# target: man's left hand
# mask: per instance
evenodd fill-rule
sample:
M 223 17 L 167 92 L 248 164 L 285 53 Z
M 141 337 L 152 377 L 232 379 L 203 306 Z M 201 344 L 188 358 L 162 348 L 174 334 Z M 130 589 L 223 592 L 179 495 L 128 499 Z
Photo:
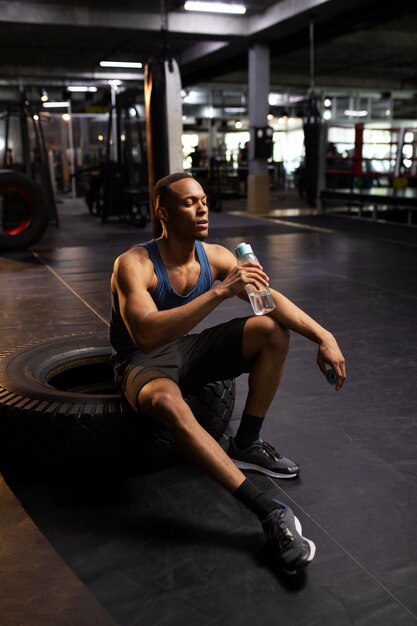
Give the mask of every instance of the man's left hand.
M 346 378 L 346 373 L 345 360 L 335 338 L 331 334 L 326 339 L 322 340 L 319 346 L 317 357 L 317 363 L 321 371 L 325 376 L 327 371 L 326 364 L 330 366 L 334 370 L 336 377 L 335 390 L 339 391 L 342 387 Z

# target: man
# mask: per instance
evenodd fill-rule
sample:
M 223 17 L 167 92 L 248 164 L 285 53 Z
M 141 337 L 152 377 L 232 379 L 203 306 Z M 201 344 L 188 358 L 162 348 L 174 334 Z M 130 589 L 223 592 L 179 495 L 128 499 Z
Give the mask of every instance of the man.
M 275 477 L 296 477 L 301 469 L 296 463 L 283 457 L 270 445 L 259 438 L 263 420 L 280 382 L 289 345 L 289 330 L 293 330 L 318 344 L 317 363 L 324 374 L 328 363 L 337 374 L 336 389 L 340 390 L 345 379 L 344 359 L 334 337 L 281 294 L 272 289 L 276 309 L 267 315 L 235 319 L 194 334 L 187 334 L 224 300 L 237 296 L 248 300 L 244 285 L 251 284 L 260 289 L 268 285 L 268 277 L 260 265 L 253 263 L 238 265 L 235 256 L 223 246 L 203 243 L 208 235 L 208 209 L 204 190 L 195 179 L 182 172 L 162 178 L 154 188 L 154 216 L 162 225 L 162 235 L 148 243 L 130 249 L 116 260 L 111 282 L 113 303 L 110 333 L 116 377 L 123 393 L 133 408 L 153 416 L 170 432 L 179 447 L 188 458 L 208 473 L 258 516 L 282 567 L 289 573 L 297 572 L 314 559 L 315 543 L 303 537 L 300 522 L 286 505 L 265 495 L 242 473 L 238 466 L 256 470 Z M 183 399 L 181 391 L 209 382 L 235 377 L 249 371 L 249 388 L 244 411 L 236 436 L 231 438 L 228 453 L 202 428 Z

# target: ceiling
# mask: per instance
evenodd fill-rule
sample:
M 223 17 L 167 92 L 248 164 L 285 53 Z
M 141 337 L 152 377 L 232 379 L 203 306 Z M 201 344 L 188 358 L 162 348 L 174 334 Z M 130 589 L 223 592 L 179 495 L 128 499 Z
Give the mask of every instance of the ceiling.
M 146 62 L 152 55 L 163 49 L 164 41 L 179 64 L 184 86 L 212 85 L 232 89 L 246 88 L 248 47 L 256 43 L 265 44 L 271 49 L 271 90 L 289 90 L 304 93 L 312 86 L 324 92 L 387 94 L 395 93 L 409 103 L 410 114 L 417 118 L 417 3 L 413 0 L 378 1 L 368 0 L 266 0 L 247 2 L 246 16 L 226 16 L 186 12 L 178 0 L 127 0 L 109 1 L 75 0 L 71 4 L 66 0 L 0 1 L 0 97 L 7 98 L 14 89 L 40 85 L 46 88 L 58 88 L 83 81 L 98 85 L 107 81 L 113 70 L 104 71 L 98 66 L 101 60 L 125 60 Z M 311 74 L 309 29 L 314 23 L 314 72 Z M 139 73 L 122 70 L 125 79 L 136 82 L 140 77 Z M 162 37 L 161 26 L 166 26 L 166 37 Z

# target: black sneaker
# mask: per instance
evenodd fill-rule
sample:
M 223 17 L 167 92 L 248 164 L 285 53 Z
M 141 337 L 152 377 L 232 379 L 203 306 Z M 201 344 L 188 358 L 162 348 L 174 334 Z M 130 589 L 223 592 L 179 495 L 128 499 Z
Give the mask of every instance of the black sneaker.
M 239 468 L 253 470 L 260 472 L 271 477 L 284 478 L 295 478 L 299 474 L 301 469 L 298 464 L 282 456 L 269 444 L 260 440 L 256 441 L 253 445 L 243 450 L 239 449 L 234 442 L 233 437 L 229 437 L 229 443 L 228 454 Z
M 310 540 L 302 536 L 302 529 L 300 521 L 294 515 L 291 509 L 282 503 L 277 501 L 277 508 L 268 514 L 262 525 L 277 558 L 285 573 L 292 575 L 297 574 L 313 560 L 316 550 L 315 544 Z

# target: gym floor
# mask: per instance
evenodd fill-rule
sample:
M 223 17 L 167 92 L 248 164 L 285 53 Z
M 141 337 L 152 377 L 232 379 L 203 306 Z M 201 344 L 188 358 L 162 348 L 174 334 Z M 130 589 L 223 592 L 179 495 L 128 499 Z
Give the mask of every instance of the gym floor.
M 1 481 L 0 621 L 4 626 L 25 625 L 215 626 L 251 626 L 287 623 L 296 626 L 405 626 L 417 623 L 417 489 L 417 436 L 415 378 L 417 355 L 417 281 L 417 228 L 366 222 L 340 216 L 314 215 L 289 216 L 279 212 L 268 218 L 250 218 L 239 212 L 245 201 L 225 201 L 223 213 L 212 213 L 209 240 L 233 249 L 241 240 L 250 243 L 271 277 L 271 283 L 336 335 L 347 361 L 348 378 L 342 391 L 336 394 L 316 367 L 316 345 L 294 334 L 285 377 L 265 423 L 262 437 L 302 465 L 301 477 L 293 482 L 253 475 L 255 483 L 291 506 L 303 524 L 303 533 L 317 544 L 316 558 L 301 577 L 282 576 L 265 548 L 265 537 L 257 519 L 198 469 L 185 463 L 143 476 L 66 481 L 17 479 L 9 467 Z M 44 238 L 30 250 L 0 256 L 1 330 L 0 352 L 30 342 L 86 331 L 106 332 L 109 313 L 109 280 L 113 259 L 132 244 L 151 239 L 149 226 L 143 230 L 118 222 L 101 224 L 97 217 L 89 215 L 83 201 L 66 199 L 58 205 L 61 227 L 50 226 Z M 225 302 L 204 321 L 200 328 L 249 312 L 249 305 L 236 300 Z M 237 399 L 230 430 L 235 431 L 245 400 L 246 376 L 237 380 Z

